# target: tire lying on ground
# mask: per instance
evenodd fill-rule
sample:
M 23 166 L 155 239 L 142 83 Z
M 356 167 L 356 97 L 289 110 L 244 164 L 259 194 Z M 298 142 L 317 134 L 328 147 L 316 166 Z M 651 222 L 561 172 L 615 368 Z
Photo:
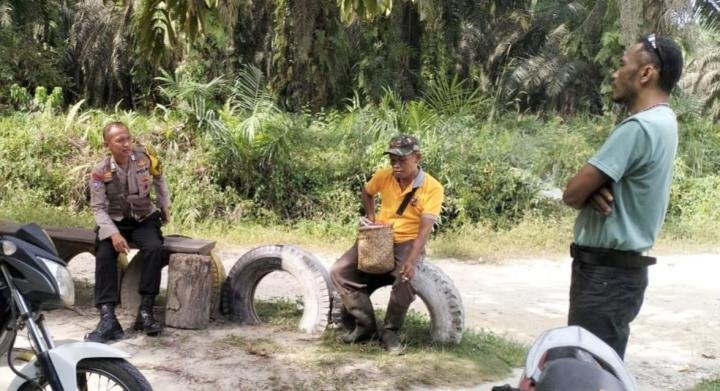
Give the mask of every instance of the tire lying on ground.
M 418 297 L 423 301 L 429 312 L 431 321 L 431 336 L 434 341 L 446 343 L 460 343 L 464 329 L 464 309 L 459 292 L 452 281 L 438 266 L 425 261 L 421 263 L 412 281 L 413 286 Z M 338 295 L 333 293 L 333 306 L 331 314 L 332 321 L 337 327 L 346 327 L 352 325 L 352 321 L 348 319 Z M 369 286 L 368 289 L 370 294 L 382 286 Z
M 268 245 L 253 249 L 242 256 L 231 269 L 223 286 L 222 303 L 223 314 L 227 316 L 232 320 L 245 324 L 256 324 L 261 323 L 254 306 L 254 296 L 258 283 L 268 274 L 275 271 L 284 271 L 295 277 L 302 289 L 303 307 L 303 313 L 298 329 L 308 333 L 319 333 L 325 330 L 329 322 L 331 286 L 327 271 L 313 255 L 297 247 L 286 245 Z

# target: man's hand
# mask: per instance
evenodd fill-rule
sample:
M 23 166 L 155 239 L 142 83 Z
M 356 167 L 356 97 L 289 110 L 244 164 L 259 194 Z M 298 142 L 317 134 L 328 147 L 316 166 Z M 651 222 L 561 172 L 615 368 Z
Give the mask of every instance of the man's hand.
M 163 225 L 166 225 L 170 223 L 171 221 L 170 211 L 168 207 L 163 207 L 161 210 L 161 217 Z
M 127 242 L 123 236 L 119 233 L 116 233 L 111 236 L 112 243 L 115 250 L 119 253 L 123 253 L 127 254 L 129 250 L 129 246 Z
M 365 217 L 374 223 L 376 222 L 375 217 L 376 219 L 375 210 L 375 200 L 374 195 L 369 194 L 364 188 L 361 193 L 361 198 L 362 204 L 364 208 L 365 213 Z
M 419 261 L 422 257 L 422 253 L 436 220 L 434 217 L 428 217 L 422 216 L 418 236 L 414 241 L 411 248 L 406 257 L 400 269 L 400 277 L 403 283 L 404 282 L 410 281 L 414 276 L 416 272 L 416 268 Z
M 596 211 L 608 216 L 612 213 L 612 204 L 614 200 L 613 194 L 611 190 L 608 186 L 603 186 L 592 194 L 589 201 L 590 206 Z
M 401 277 L 404 283 L 405 282 L 410 281 L 414 277 L 416 270 L 416 262 L 414 261 L 406 260 L 403 264 L 401 268 Z
M 569 206 L 579 210 L 585 208 L 588 203 L 592 202 L 593 195 L 603 187 L 607 187 L 610 178 L 603 172 L 589 163 L 584 165 L 576 175 L 570 179 L 563 194 L 563 202 Z

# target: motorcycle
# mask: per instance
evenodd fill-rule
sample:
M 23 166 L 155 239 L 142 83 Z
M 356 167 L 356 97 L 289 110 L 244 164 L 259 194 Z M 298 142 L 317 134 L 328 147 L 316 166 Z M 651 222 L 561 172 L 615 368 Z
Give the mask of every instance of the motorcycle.
M 130 355 L 108 345 L 90 342 L 75 342 L 56 346 L 44 321 L 43 310 L 71 306 L 74 302 L 74 285 L 65 263 L 58 255 L 57 249 L 51 239 L 41 227 L 35 224 L 28 224 L 19 229 L 14 235 L 0 235 L 0 358 L 6 354 L 8 366 L 16 376 L 10 384 L 9 390 L 45 390 L 60 391 L 112 389 L 139 391 L 153 391 L 148 381 L 127 359 Z M 35 357 L 20 370 L 13 366 L 11 355 L 17 333 L 27 327 L 27 335 Z
M 508 385 L 493 387 L 494 391 L 637 391 L 636 384 L 626 365 L 613 349 L 593 334 L 580 326 L 567 326 L 543 332 L 533 344 L 528 353 L 518 389 Z

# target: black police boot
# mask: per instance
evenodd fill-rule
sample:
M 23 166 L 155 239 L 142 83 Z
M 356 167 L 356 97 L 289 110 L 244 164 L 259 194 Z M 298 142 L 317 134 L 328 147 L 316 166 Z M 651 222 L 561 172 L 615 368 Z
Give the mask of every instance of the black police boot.
M 85 341 L 93 342 L 104 343 L 110 340 L 116 340 L 124 338 L 125 335 L 114 313 L 114 304 L 105 303 L 100 305 L 100 309 L 101 319 L 95 330 L 85 335 Z
M 141 301 L 135 323 L 133 328 L 138 331 L 142 331 L 149 336 L 158 336 L 161 332 L 163 328 L 161 324 L 154 319 L 153 311 L 153 307 L 155 296 L 153 295 L 141 295 Z

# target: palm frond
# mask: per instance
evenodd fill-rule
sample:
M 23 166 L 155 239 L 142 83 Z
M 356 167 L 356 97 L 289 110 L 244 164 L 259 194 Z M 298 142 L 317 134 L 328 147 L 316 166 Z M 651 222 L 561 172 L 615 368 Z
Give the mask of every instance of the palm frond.
M 691 58 L 686 67 L 685 71 L 679 84 L 682 89 L 695 96 L 699 99 L 704 112 L 716 120 L 720 119 L 718 115 L 718 106 L 720 106 L 720 48 L 711 46 L 710 48 L 702 48 L 693 53 Z
M 166 63 L 170 56 L 170 50 L 177 45 L 177 36 L 170 13 L 165 3 L 166 2 L 151 0 L 141 2 L 141 6 L 133 16 L 133 21 L 134 29 L 137 33 L 137 42 L 141 52 L 149 56 L 152 62 L 156 64 Z
M 7 3 L 2 3 L 4 4 L 0 4 L 0 28 L 6 28 L 10 26 L 12 22 L 13 8 L 11 4 Z
M 720 0 L 694 0 L 694 9 L 696 17 L 698 18 L 703 26 L 716 32 L 720 32 Z
M 426 90 L 423 99 L 429 106 L 441 113 L 454 114 L 481 113 L 486 111 L 487 99 L 482 94 L 479 88 L 473 88 L 467 80 L 459 80 L 456 74 L 451 80 L 445 74 L 441 74 L 429 82 Z

